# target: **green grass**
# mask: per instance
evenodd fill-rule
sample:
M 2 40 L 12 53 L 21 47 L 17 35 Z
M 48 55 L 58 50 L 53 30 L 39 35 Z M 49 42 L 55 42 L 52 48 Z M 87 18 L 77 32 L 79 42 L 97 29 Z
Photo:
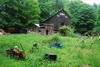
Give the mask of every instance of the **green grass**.
M 62 37 L 58 35 L 47 36 L 43 36 L 38 34 L 14 34 L 16 35 L 12 35 L 0 36 L 0 67 L 79 67 L 80 65 L 84 65 L 88 64 L 92 67 L 100 67 L 100 37 L 85 37 L 81 36 L 77 37 Z M 14 45 L 18 45 L 20 48 L 20 45 L 21 43 L 25 51 L 26 59 L 25 61 L 16 60 L 12 58 L 6 56 L 6 54 L 5 50 L 6 50 L 14 46 Z M 57 61 L 44 60 L 43 58 L 45 53 L 53 53 L 57 54 L 58 58 L 57 56 Z M 54 47 L 56 48 L 50 48 L 49 43 L 50 43 L 54 41 L 54 39 L 59 40 L 64 44 L 64 48 L 60 48 Z M 39 50 L 34 49 L 33 51 L 35 52 L 31 52 L 32 44 L 37 42 L 39 45 Z

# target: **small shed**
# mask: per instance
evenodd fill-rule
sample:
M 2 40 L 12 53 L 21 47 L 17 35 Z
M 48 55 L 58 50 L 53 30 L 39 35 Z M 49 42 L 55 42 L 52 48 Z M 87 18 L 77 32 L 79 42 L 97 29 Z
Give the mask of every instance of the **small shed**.
M 46 24 L 44 25 L 39 27 L 38 29 L 38 33 L 39 33 L 43 35 L 51 35 L 55 32 L 53 31 L 54 27 L 52 24 L 51 24 Z
M 27 32 L 27 33 L 31 33 L 38 32 L 39 27 L 40 29 L 40 24 L 35 24 L 33 25 L 28 27 Z

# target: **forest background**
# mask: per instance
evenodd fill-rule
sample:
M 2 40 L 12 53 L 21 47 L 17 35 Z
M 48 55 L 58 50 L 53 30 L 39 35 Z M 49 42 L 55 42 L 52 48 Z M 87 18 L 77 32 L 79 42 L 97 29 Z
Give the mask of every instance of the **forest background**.
M 15 26 L 19 26 L 21 28 L 27 28 L 31 25 L 34 25 L 34 23 L 40 23 L 44 21 L 59 11 L 63 9 L 69 14 L 71 18 L 72 26 L 73 27 L 75 28 L 75 32 L 80 33 L 85 33 L 91 31 L 97 33 L 99 33 L 100 31 L 100 7 L 99 3 L 98 5 L 94 3 L 95 4 L 91 5 L 85 3 L 80 0 L 0 0 L 0 28 L 10 27 Z

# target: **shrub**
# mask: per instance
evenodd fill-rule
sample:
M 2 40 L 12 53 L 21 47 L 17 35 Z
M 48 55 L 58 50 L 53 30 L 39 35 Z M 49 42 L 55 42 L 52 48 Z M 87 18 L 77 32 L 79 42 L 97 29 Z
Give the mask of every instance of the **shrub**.
M 68 26 L 64 26 L 60 27 L 59 31 L 61 35 L 66 36 L 72 35 L 74 32 L 74 28 L 72 28 Z

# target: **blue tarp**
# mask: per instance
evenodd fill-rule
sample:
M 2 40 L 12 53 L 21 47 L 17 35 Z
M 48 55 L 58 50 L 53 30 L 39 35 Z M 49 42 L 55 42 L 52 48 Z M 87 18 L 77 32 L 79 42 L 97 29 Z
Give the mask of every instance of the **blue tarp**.
M 60 41 L 57 42 L 53 42 L 55 43 L 50 44 L 50 47 L 56 47 L 54 46 L 60 47 L 64 47 L 63 43 L 62 45 Z

